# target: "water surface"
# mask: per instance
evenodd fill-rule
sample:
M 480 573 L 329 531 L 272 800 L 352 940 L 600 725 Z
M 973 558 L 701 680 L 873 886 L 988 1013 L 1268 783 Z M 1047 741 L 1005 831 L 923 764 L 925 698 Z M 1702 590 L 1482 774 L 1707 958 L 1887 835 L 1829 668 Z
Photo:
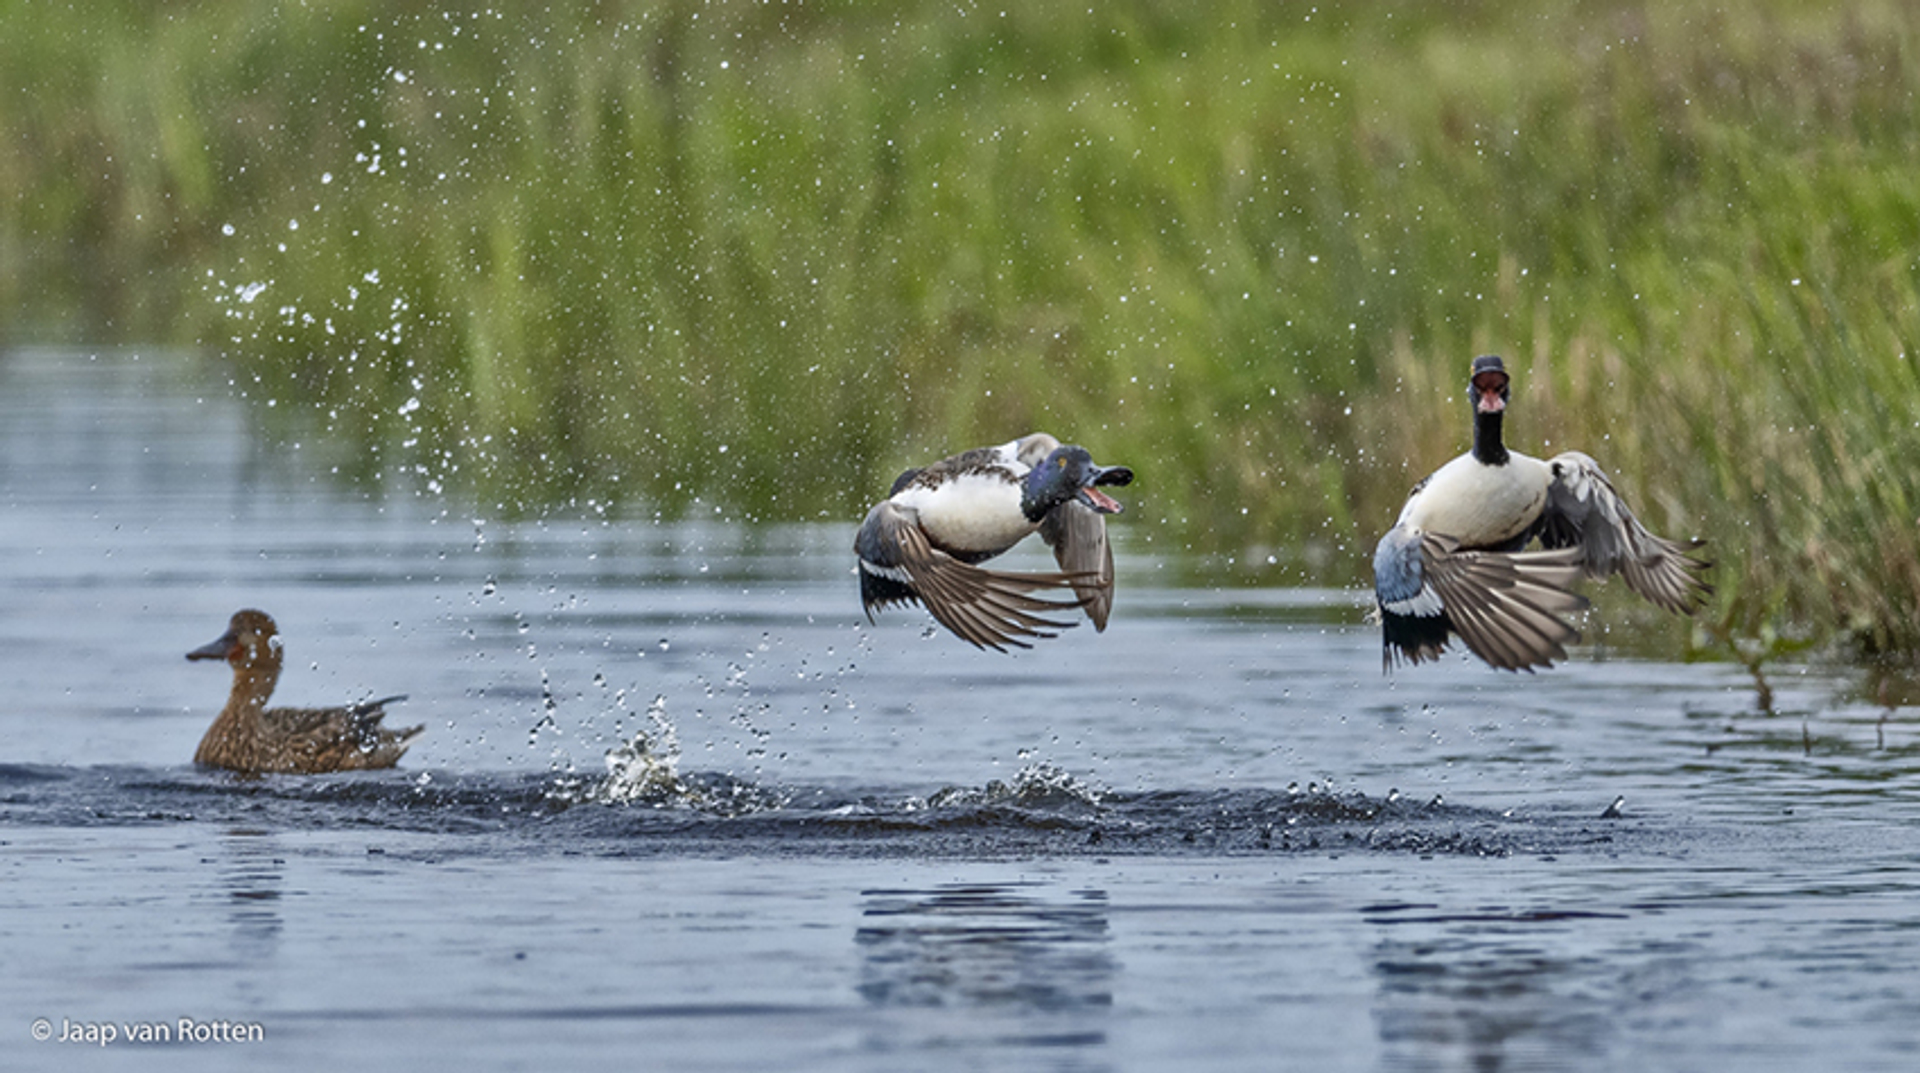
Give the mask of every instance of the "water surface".
M 1777 717 L 1756 715 L 1745 676 L 1726 666 L 1649 662 L 1590 648 L 1553 673 L 1514 677 L 1458 661 L 1384 677 L 1355 593 L 1197 588 L 1120 520 L 1120 604 L 1104 635 L 1083 627 L 1015 656 L 971 651 L 912 610 L 864 620 L 848 548 L 852 524 L 765 528 L 601 516 L 590 504 L 516 522 L 406 486 L 377 497 L 337 484 L 318 445 L 259 446 L 233 384 L 198 377 L 174 355 L 31 351 L 0 355 L 0 722 L 1 1064 L 200 1069 L 306 1059 L 419 1069 L 472 1060 L 499 1068 L 1156 1069 L 1911 1068 L 1920 1058 L 1920 804 L 1911 718 L 1853 700 L 1846 674 L 1783 667 Z M 289 649 L 279 700 L 309 705 L 406 692 L 390 719 L 429 728 L 397 771 L 245 780 L 188 762 L 228 683 L 222 669 L 182 659 L 244 605 L 275 614 Z M 187 1019 L 259 1027 L 258 1042 L 130 1044 L 124 1030 Z M 34 1042 L 36 1017 L 54 1030 L 121 1025 L 110 1044 Z

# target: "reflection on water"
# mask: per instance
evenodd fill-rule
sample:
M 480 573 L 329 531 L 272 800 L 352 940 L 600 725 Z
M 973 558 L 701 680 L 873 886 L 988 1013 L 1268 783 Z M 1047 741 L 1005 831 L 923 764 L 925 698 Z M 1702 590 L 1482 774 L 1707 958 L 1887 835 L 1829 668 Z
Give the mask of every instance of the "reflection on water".
M 1065 889 L 1025 883 L 997 885 L 951 884 L 925 890 L 871 890 L 863 892 L 863 922 L 854 936 L 862 955 L 859 992 L 874 1007 L 938 1010 L 946 1013 L 907 1021 L 913 1031 L 883 1043 L 886 1048 L 933 1046 L 944 1050 L 980 1044 L 1013 1050 L 1099 1048 L 1109 1042 L 1104 1018 L 1112 1004 L 1117 965 L 1110 951 L 1106 892 L 1092 889 Z
M 1559 943 L 1529 942 L 1520 936 L 1476 935 L 1429 942 L 1381 942 L 1374 955 L 1380 990 L 1374 1013 L 1380 1038 L 1399 1068 L 1498 1070 L 1570 1066 L 1602 1055 L 1613 1024 L 1610 1011 L 1592 992 L 1594 979 L 1605 967 L 1593 960 L 1570 958 L 1556 952 Z
M 225 853 L 220 862 L 219 883 L 230 900 L 228 916 L 231 927 L 229 947 L 236 962 L 242 964 L 269 962 L 275 954 L 284 924 L 280 909 L 285 883 L 285 852 L 270 830 L 247 828 L 230 829 L 220 844 Z
M 1036 885 L 979 886 L 955 885 L 928 891 L 864 891 L 866 924 L 855 935 L 864 953 L 861 994 L 876 1005 L 951 1006 L 1013 1006 L 1044 1010 L 1111 1005 L 1114 965 L 1108 950 L 1107 895 L 1099 890 L 1052 891 Z

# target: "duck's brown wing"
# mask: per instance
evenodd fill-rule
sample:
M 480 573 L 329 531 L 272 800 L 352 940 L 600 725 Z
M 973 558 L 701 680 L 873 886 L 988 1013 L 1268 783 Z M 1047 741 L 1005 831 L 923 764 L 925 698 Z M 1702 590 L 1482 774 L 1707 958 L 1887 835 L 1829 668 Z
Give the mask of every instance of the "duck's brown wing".
M 1630 590 L 1662 608 L 1675 613 L 1692 614 L 1713 591 L 1701 577 L 1711 563 L 1692 554 L 1704 541 L 1678 542 L 1652 534 L 1638 520 L 1594 460 L 1581 452 L 1564 452 L 1548 461 L 1552 475 L 1539 537 L 1546 548 L 1580 547 L 1584 552 L 1586 576 L 1599 580 L 1619 573 Z
M 276 708 L 261 714 L 271 761 L 268 770 L 313 773 L 391 767 L 403 756 L 411 740 L 424 731 L 424 724 L 398 730 L 383 727 L 384 705 L 404 700 L 404 695 L 363 702 L 350 707 L 314 709 Z
M 1565 646 L 1578 641 L 1581 634 L 1561 617 L 1586 609 L 1588 600 L 1565 589 L 1577 580 L 1581 571 L 1580 548 L 1514 553 L 1460 550 L 1451 538 L 1427 533 L 1421 537 L 1423 579 L 1436 595 L 1453 629 L 1476 655 L 1497 669 L 1517 670 L 1548 666 L 1567 655 Z
M 1076 500 L 1068 502 L 1048 513 L 1040 528 L 1041 536 L 1052 549 L 1063 573 L 1075 578 L 1074 589 L 1097 631 L 1104 631 L 1112 608 L 1115 571 L 1104 516 Z
M 973 645 L 1004 651 L 1006 646 L 1031 647 L 1023 638 L 1042 638 L 1075 624 L 1041 617 L 1043 613 L 1069 611 L 1083 602 L 1080 597 L 1069 603 L 1041 599 L 1030 594 L 1045 589 L 1073 588 L 1086 578 L 1067 574 L 1002 572 L 969 565 L 933 547 L 909 511 L 885 501 L 872 509 L 856 540 L 864 606 L 870 618 L 875 608 L 918 600 L 943 626 Z

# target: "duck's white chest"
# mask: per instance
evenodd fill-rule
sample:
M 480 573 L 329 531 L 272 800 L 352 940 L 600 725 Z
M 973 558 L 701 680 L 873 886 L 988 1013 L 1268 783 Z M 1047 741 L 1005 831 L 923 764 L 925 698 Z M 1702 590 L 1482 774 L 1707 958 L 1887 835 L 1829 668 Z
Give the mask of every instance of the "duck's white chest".
M 895 497 L 896 504 L 916 510 L 921 528 L 935 544 L 952 552 L 995 553 L 1005 550 L 1036 531 L 1037 525 L 1027 520 L 1021 508 L 1021 485 L 998 474 L 969 474 L 951 479 L 934 488 L 908 488 Z
M 1512 452 L 1506 465 L 1488 466 L 1467 455 L 1460 456 L 1436 471 L 1404 507 L 1398 524 L 1452 537 L 1466 547 L 1500 546 L 1519 536 L 1538 518 L 1544 506 L 1552 472 L 1545 462 Z

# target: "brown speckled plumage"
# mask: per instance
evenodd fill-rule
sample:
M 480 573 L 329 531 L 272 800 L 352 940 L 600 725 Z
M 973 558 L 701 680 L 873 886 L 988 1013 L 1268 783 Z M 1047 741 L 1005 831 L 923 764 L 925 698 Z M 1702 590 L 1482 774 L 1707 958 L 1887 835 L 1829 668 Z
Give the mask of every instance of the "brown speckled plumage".
M 187 654 L 188 660 L 222 659 L 234 669 L 234 680 L 228 701 L 199 744 L 193 760 L 198 764 L 252 773 L 320 773 L 394 766 L 423 725 L 397 731 L 381 727 L 385 705 L 405 698 L 391 697 L 344 707 L 311 709 L 265 708 L 282 668 L 282 648 L 273 619 L 261 611 L 244 609 L 233 616 L 226 635 Z

